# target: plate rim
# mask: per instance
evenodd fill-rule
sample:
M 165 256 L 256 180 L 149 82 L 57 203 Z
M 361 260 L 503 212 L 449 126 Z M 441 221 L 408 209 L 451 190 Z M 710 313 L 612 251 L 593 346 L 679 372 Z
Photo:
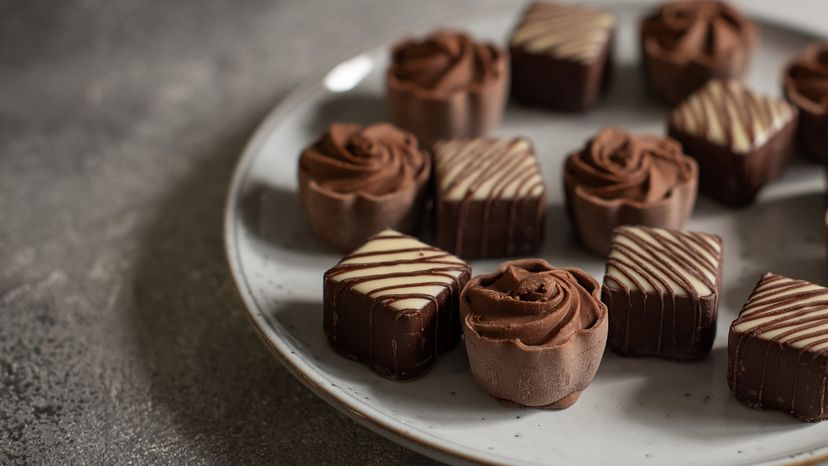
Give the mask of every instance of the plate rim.
M 302 101 L 323 87 L 323 79 L 334 67 L 355 57 L 387 46 L 393 40 L 427 26 L 435 27 L 447 16 L 482 16 L 495 10 L 517 10 L 528 2 L 487 2 L 480 4 L 470 13 L 468 8 L 448 8 L 420 20 L 405 23 L 395 30 L 375 37 L 323 61 L 281 97 L 258 125 L 237 159 L 225 197 L 223 225 L 223 242 L 225 255 L 235 286 L 244 305 L 243 313 L 267 348 L 295 378 L 328 404 L 369 430 L 411 450 L 433 459 L 454 464 L 500 465 L 492 457 L 508 458 L 498 454 L 479 455 L 446 446 L 446 441 L 435 435 L 419 435 L 406 429 L 401 423 L 386 420 L 360 410 L 344 397 L 338 397 L 309 375 L 291 357 L 286 341 L 272 329 L 275 324 L 265 316 L 244 271 L 238 249 L 239 230 L 242 226 L 240 205 L 242 188 L 251 172 L 251 166 L 275 129 Z M 773 15 L 766 11 L 753 11 L 749 6 L 741 5 L 749 18 L 766 24 L 791 29 L 808 36 L 824 38 L 826 31 L 815 31 L 810 25 L 798 22 L 793 18 Z M 756 464 L 795 466 L 817 464 L 828 460 L 828 444 L 822 447 L 768 460 Z M 652 7 L 658 0 L 593 0 L 589 3 L 599 5 Z

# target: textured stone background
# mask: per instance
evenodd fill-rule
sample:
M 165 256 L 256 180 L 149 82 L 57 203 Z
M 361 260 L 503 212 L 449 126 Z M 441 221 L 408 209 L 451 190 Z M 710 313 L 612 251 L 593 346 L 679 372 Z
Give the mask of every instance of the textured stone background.
M 265 113 L 316 65 L 405 22 L 436 14 L 444 5 L 440 0 L 386 1 L 303 0 L 299 1 L 223 0 L 134 1 L 124 0 L 0 1 L 0 462 L 116 464 L 141 463 L 426 464 L 427 460 L 385 440 L 340 415 L 301 385 L 268 353 L 245 318 L 223 257 L 221 226 L 223 203 L 230 174 L 244 143 Z

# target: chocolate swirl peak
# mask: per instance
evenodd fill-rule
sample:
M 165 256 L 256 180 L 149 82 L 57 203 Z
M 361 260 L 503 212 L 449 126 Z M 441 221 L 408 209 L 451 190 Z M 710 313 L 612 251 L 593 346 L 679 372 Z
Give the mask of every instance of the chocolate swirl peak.
M 489 132 L 499 123 L 506 100 L 509 79 L 508 52 L 494 44 L 478 42 L 465 34 L 451 31 L 438 31 L 420 40 L 406 39 L 392 48 L 391 62 L 386 74 L 387 94 L 389 106 L 394 122 L 417 135 L 424 144 L 429 145 L 441 139 L 479 137 Z
M 312 227 L 323 240 L 341 250 L 353 249 L 375 233 L 385 228 L 393 228 L 409 232 L 418 224 L 424 195 L 423 190 L 430 173 L 430 157 L 418 148 L 417 138 L 389 124 L 378 124 L 362 128 L 358 125 L 337 123 L 330 126 L 329 130 L 315 143 L 304 150 L 300 158 L 299 169 L 300 196 Z
M 817 43 L 809 47 L 805 52 L 790 63 L 786 68 L 784 74 L 784 92 L 788 100 L 800 109 L 800 118 L 797 134 L 798 143 L 805 153 L 818 160 L 828 160 L 828 43 Z
M 311 183 L 323 189 L 340 194 L 355 194 L 367 197 L 378 197 L 408 190 L 414 188 L 428 171 L 430 166 L 428 156 L 419 150 L 416 137 L 389 124 L 377 124 L 363 128 L 352 124 L 333 124 L 318 142 L 305 150 L 301 156 L 300 167 L 311 179 Z
M 583 194 L 606 200 L 617 200 L 635 205 L 643 205 L 665 201 L 671 196 L 676 185 L 687 181 L 694 177 L 696 169 L 694 161 L 689 157 L 683 154 L 679 143 L 672 139 L 653 136 L 643 136 L 635 137 L 620 129 L 610 128 L 602 131 L 586 144 L 585 149 L 568 156 L 565 167 L 565 175 L 570 185 Z
M 749 56 L 756 40 L 756 27 L 737 10 L 726 3 L 718 1 L 682 1 L 667 2 L 642 22 L 641 37 L 645 68 L 656 93 L 669 102 L 677 103 L 711 78 L 736 78 L 742 75 L 749 61 Z
M 568 156 L 564 168 L 564 184 L 568 211 L 576 232 L 587 247 L 600 254 L 608 253 L 611 234 L 616 226 L 634 224 L 647 226 L 680 229 L 692 211 L 695 202 L 698 171 L 696 161 L 682 153 L 680 144 L 669 138 L 650 136 L 634 136 L 620 129 L 610 128 L 602 131 L 586 144 L 585 148 Z
M 392 61 L 388 76 L 401 86 L 424 95 L 445 96 L 453 93 L 482 88 L 487 84 L 501 78 L 502 70 L 498 62 L 503 59 L 501 49 L 491 44 L 477 43 L 466 34 L 447 31 L 438 31 L 422 40 L 407 40 L 395 46 L 392 52 Z
M 600 287 L 594 279 L 580 269 L 559 269 L 540 259 L 522 259 L 503 263 L 496 273 L 476 277 L 469 282 L 461 295 L 461 316 L 472 373 L 485 390 L 497 398 L 528 406 L 554 408 L 564 408 L 574 403 L 593 377 L 600 361 L 607 335 L 606 307 L 600 300 Z

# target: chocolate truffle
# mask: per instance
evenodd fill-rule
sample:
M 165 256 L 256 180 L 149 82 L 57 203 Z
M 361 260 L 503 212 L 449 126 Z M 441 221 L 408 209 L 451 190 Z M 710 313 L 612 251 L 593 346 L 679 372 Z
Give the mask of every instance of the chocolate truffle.
M 434 160 L 436 183 L 436 242 L 438 246 L 465 258 L 522 255 L 536 251 L 542 245 L 546 202 L 545 189 L 538 162 L 530 142 L 526 138 L 496 139 L 442 140 L 435 145 Z
M 813 422 L 828 419 L 828 289 L 802 280 L 796 280 L 766 272 L 761 278 L 737 319 L 732 323 L 729 334 L 728 349 L 729 358 L 728 381 L 732 393 L 743 403 L 753 408 L 776 409 L 789 413 L 801 421 Z
M 608 254 L 611 235 L 615 227 L 622 225 L 636 225 L 680 229 L 690 215 L 695 205 L 698 171 L 695 161 L 683 153 L 680 145 L 672 139 L 655 136 L 634 136 L 619 128 L 604 129 L 587 143 L 584 149 L 569 155 L 564 165 L 564 183 L 566 202 L 570 220 L 577 235 L 590 250 L 602 255 Z
M 697 359 L 708 355 L 715 337 L 718 299 L 721 288 L 722 260 L 722 243 L 719 237 L 711 234 L 642 227 L 618 227 L 614 233 L 602 290 L 602 298 L 609 310 L 609 347 L 617 353 L 630 356 L 657 356 L 685 360 Z
M 796 116 L 796 110 L 784 101 L 756 94 L 736 81 L 714 80 L 692 95 L 672 112 L 669 122 L 669 135 L 680 141 L 686 152 L 698 161 L 700 191 L 726 205 L 736 207 L 752 203 L 763 185 L 776 178 L 780 174 L 793 150 Z
M 783 90 L 787 98 L 799 111 L 799 121 L 797 127 L 797 144 L 800 151 L 809 157 L 822 162 L 828 162 L 828 43 L 813 44 L 799 57 L 790 63 L 785 70 Z
M 556 268 L 542 259 L 523 259 L 502 263 L 497 272 L 473 278 L 462 291 L 460 304 L 462 325 L 472 375 L 487 393 L 498 399 L 522 406 L 562 410 L 574 404 L 593 378 L 601 361 L 607 338 L 607 308 L 600 300 L 600 287 L 596 280 L 578 268 Z
M 438 356 L 453 346 L 459 340 L 458 301 L 460 293 L 470 276 L 470 268 L 465 262 L 439 249 L 427 245 L 412 237 L 390 230 L 384 230 L 344 258 L 324 274 L 324 331 L 332 347 L 343 356 L 365 363 L 380 375 L 395 380 L 409 380 L 422 374 L 429 369 Z
M 378 124 L 366 127 L 350 124 L 333 124 L 321 138 L 302 152 L 299 164 L 299 192 L 301 201 L 312 228 L 325 243 L 341 251 L 352 250 L 383 228 L 392 228 L 408 233 L 417 232 L 428 193 L 427 185 L 431 168 L 430 157 L 418 148 L 417 138 L 389 124 Z
M 583 110 L 596 104 L 601 94 L 608 86 L 612 60 L 612 41 L 616 19 L 609 13 L 587 6 L 559 3 L 535 2 L 528 7 L 513 32 L 509 41 L 510 47 L 512 79 L 511 94 L 513 98 L 525 104 L 541 106 L 555 110 L 575 112 Z
M 422 143 L 428 147 L 439 139 L 475 137 L 485 135 L 494 129 L 500 122 L 506 100 L 509 79 L 508 52 L 494 44 L 477 42 L 467 35 L 449 31 L 438 31 L 421 40 L 406 40 L 393 47 L 390 66 L 387 71 L 387 97 L 393 121 L 399 126 L 416 134 Z
M 670 104 L 677 104 L 701 87 L 708 81 L 715 78 L 724 79 L 740 78 L 747 68 L 757 35 L 755 26 L 736 9 L 725 3 L 716 1 L 694 1 L 668 1 L 643 20 L 641 30 L 642 67 L 650 89 L 657 97 Z

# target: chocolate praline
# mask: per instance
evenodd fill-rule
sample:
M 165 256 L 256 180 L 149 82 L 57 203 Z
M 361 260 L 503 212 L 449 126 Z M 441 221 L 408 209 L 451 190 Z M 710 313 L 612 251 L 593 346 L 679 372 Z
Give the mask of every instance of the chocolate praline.
M 558 269 L 541 259 L 523 259 L 502 263 L 495 273 L 475 277 L 465 286 L 460 299 L 461 321 L 472 375 L 484 390 L 492 396 L 507 403 L 536 408 L 563 409 L 574 404 L 593 378 L 600 364 L 607 339 L 607 308 L 600 300 L 600 286 L 594 278 L 577 268 Z
M 452 31 L 437 31 L 422 39 L 408 39 L 397 44 L 392 48 L 390 64 L 386 74 L 387 98 L 393 122 L 399 126 L 416 134 L 424 146 L 429 147 L 438 140 L 452 138 L 466 138 L 482 136 L 493 130 L 500 122 L 507 97 L 509 78 L 508 52 L 495 44 L 478 42 L 466 34 Z
M 613 15 L 590 6 L 551 2 L 534 2 L 526 9 L 511 35 L 509 42 L 512 75 L 511 96 L 522 103 L 561 111 L 578 112 L 594 106 L 609 85 L 612 65 L 612 47 L 616 21 Z
M 543 239 L 546 198 L 545 188 L 540 169 L 532 144 L 526 138 L 489 138 L 446 140 L 438 142 L 434 149 L 435 183 L 435 228 L 437 245 L 464 258 L 510 256 L 527 254 L 536 251 L 541 246 Z
M 406 381 L 423 375 L 441 354 L 453 347 L 460 339 L 458 312 L 459 294 L 470 277 L 470 269 L 467 263 L 441 250 L 423 243 L 414 238 L 389 229 L 381 232 L 371 238 L 361 247 L 346 256 L 324 274 L 323 327 L 330 344 L 341 355 L 366 364 L 377 373 L 392 380 Z
M 762 276 L 730 329 L 728 341 L 728 383 L 731 391 L 738 400 L 752 408 L 781 410 L 805 422 L 814 422 L 828 419 L 828 289 L 806 281 L 793 279 L 767 272 Z
M 748 66 L 757 35 L 756 27 L 735 8 L 724 2 L 710 1 L 683 0 L 664 3 L 643 20 L 641 27 L 641 45 L 643 70 L 651 91 L 659 98 L 669 104 L 677 104 L 713 78 L 727 79 L 740 78 Z
M 621 129 L 611 128 L 602 131 L 589 141 L 584 148 L 569 155 L 566 159 L 563 172 L 565 197 L 570 221 L 576 234 L 587 248 L 601 255 L 608 254 L 612 232 L 619 225 L 636 225 L 680 229 L 691 214 L 695 204 L 698 170 L 696 162 L 682 151 L 681 145 L 673 139 L 655 136 L 634 136 Z
M 378 124 L 366 127 L 352 124 L 336 123 L 318 140 L 302 152 L 298 168 L 299 195 L 307 217 L 314 232 L 328 245 L 341 251 L 353 250 L 372 235 L 385 228 L 393 228 L 406 233 L 414 233 L 419 227 L 428 193 L 427 186 L 431 168 L 430 157 L 419 149 L 416 137 L 389 124 Z
M 828 43 L 819 43 L 812 45 L 801 55 L 788 64 L 783 74 L 783 90 L 786 97 L 799 111 L 799 121 L 797 127 L 797 145 L 800 151 L 812 159 L 828 163 Z
M 752 203 L 764 185 L 779 176 L 793 153 L 797 114 L 796 109 L 783 100 L 761 95 L 750 90 L 738 81 L 712 80 L 674 109 L 669 118 L 668 134 L 680 142 L 686 152 L 697 160 L 699 167 L 699 191 L 730 207 L 741 207 Z
M 712 234 L 635 226 L 618 227 L 614 232 L 611 251 L 608 258 L 601 296 L 609 311 L 609 347 L 617 353 L 629 356 L 654 356 L 685 360 L 702 358 L 708 354 L 714 341 L 722 273 L 722 240 L 717 236 Z

